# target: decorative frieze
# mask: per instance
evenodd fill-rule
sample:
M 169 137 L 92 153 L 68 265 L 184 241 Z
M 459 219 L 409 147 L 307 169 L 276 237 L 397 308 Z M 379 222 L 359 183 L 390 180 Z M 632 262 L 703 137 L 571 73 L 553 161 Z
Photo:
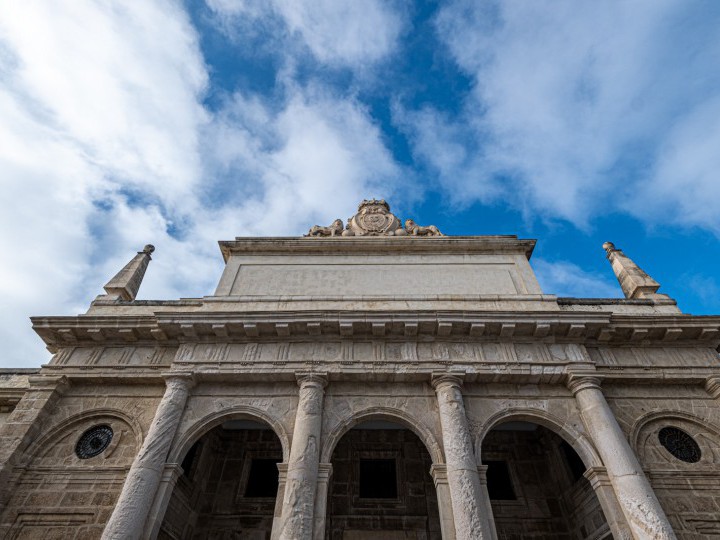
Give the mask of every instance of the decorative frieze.
M 656 347 L 588 347 L 588 352 L 593 362 L 599 366 L 650 367 L 654 368 L 669 367 L 698 367 L 703 368 L 716 365 L 717 359 L 713 350 L 706 347 L 680 347 L 676 346 Z
M 296 362 L 313 361 L 327 363 L 346 363 L 379 362 L 383 363 L 434 362 L 501 364 L 562 364 L 587 361 L 585 357 L 576 354 L 573 345 L 553 345 L 522 343 L 515 344 L 509 343 L 429 342 L 372 340 L 366 341 L 354 341 L 345 340 L 320 342 L 258 342 L 248 343 L 182 344 L 175 358 L 175 363 L 208 364 L 241 364 L 275 362 Z
M 91 368 L 116 367 L 148 367 L 169 366 L 175 356 L 177 348 L 173 347 L 100 347 L 66 347 L 59 349 L 50 362 L 50 367 L 58 367 L 62 366 Z M 212 353 L 216 354 L 223 349 L 223 345 L 212 346 Z M 183 351 L 187 358 L 192 358 L 192 348 Z

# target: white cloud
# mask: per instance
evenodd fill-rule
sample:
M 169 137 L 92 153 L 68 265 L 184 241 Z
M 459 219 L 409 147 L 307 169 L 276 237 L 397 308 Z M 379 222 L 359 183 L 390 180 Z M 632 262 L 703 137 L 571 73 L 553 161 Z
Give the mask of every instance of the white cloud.
M 31 331 L 27 316 L 83 313 L 101 286 L 147 242 L 157 247 L 140 293 L 142 298 L 171 298 L 211 294 L 223 267 L 216 240 L 241 235 L 299 234 L 312 224 L 350 215 L 362 197 L 389 195 L 401 174 L 367 111 L 354 98 L 333 95 L 320 86 L 297 87 L 287 80 L 286 102 L 266 102 L 251 95 L 233 95 L 218 112 L 210 112 L 201 104 L 208 78 L 195 31 L 179 4 L 161 0 L 112 6 L 92 2 L 15 4 L 0 16 L 0 168 L 3 172 L 3 207 L 0 216 L 0 247 L 7 255 L 0 265 L 2 366 L 36 366 L 48 359 L 40 341 Z
M 181 207 L 198 178 L 197 128 L 206 115 L 197 100 L 206 83 L 205 69 L 196 45 L 196 36 L 183 11 L 167 2 L 129 4 L 115 7 L 91 2 L 20 2 L 7 7 L 0 16 L 0 118 L 0 167 L 3 171 L 3 207 L 0 216 L 0 246 L 7 255 L 0 269 L 0 293 L 3 297 L 2 323 L 5 358 L 0 359 L 2 365 L 37 365 L 46 358 L 38 338 L 31 333 L 27 315 L 78 312 L 104 282 L 94 280 L 107 268 L 95 269 L 95 262 L 111 256 L 116 264 L 150 236 L 166 237 L 163 224 L 156 221 L 154 230 L 137 222 L 113 224 L 122 231 L 129 225 L 139 234 L 116 245 L 103 244 L 92 227 L 113 228 L 96 203 L 103 200 L 126 206 L 127 198 L 120 195 L 121 190 L 137 190 L 145 197 L 156 198 L 172 209 Z
M 547 294 L 552 294 L 563 297 L 594 298 L 612 298 L 623 297 L 618 284 L 610 281 L 602 275 L 587 271 L 568 261 L 548 261 L 534 257 L 532 264 L 542 288 Z
M 720 200 L 720 123 L 720 95 L 700 103 L 676 122 L 666 135 L 651 179 L 639 185 L 637 199 L 643 201 L 642 205 L 627 204 L 626 210 L 643 218 L 649 210 L 656 219 L 672 221 L 683 224 L 697 225 L 710 230 L 720 237 L 720 217 L 716 208 L 707 202 Z
M 400 181 L 402 171 L 384 145 L 380 129 L 371 122 L 368 112 L 354 100 L 330 95 L 319 88 L 302 89 L 292 88 L 288 102 L 280 110 L 274 110 L 237 93 L 218 115 L 211 144 L 217 157 L 214 162 L 223 170 L 216 175 L 221 178 L 246 174 L 256 179 L 251 202 L 240 205 L 250 210 L 248 215 L 239 218 L 244 231 L 263 235 L 298 233 L 308 226 L 308 218 L 329 222 L 336 218 L 345 218 L 353 213 L 355 204 L 368 195 L 390 196 Z
M 712 4 L 679 0 L 623 2 L 562 1 L 508 2 L 460 0 L 444 5 L 437 18 L 437 32 L 462 71 L 472 79 L 472 90 L 456 119 L 433 109 L 397 112 L 397 119 L 414 138 L 416 155 L 431 165 L 449 191 L 482 199 L 500 198 L 545 217 L 559 217 L 583 226 L 593 216 L 608 209 L 628 211 L 650 222 L 670 220 L 720 230 L 720 216 L 703 203 L 710 196 L 718 196 L 719 183 L 711 180 L 720 163 L 720 140 L 716 123 L 720 82 L 716 66 L 720 57 L 719 10 Z
M 280 17 L 290 35 L 297 35 L 317 59 L 325 63 L 335 65 L 347 65 L 357 68 L 362 68 L 373 62 L 383 59 L 394 51 L 404 23 L 402 14 L 389 2 L 378 0 L 365 0 L 361 2 L 351 0 L 207 0 L 207 4 L 222 17 L 227 26 L 231 28 L 238 22 L 243 33 L 248 30 L 247 19 L 265 19 L 270 13 Z

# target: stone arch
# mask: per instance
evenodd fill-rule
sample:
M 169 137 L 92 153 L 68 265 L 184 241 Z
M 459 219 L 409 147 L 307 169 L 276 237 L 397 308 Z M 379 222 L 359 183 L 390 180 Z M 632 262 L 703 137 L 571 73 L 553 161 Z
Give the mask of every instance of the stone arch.
M 123 423 L 129 427 L 134 437 L 135 448 L 139 450 L 144 436 L 144 432 L 138 421 L 121 410 L 110 408 L 99 408 L 81 412 L 64 419 L 52 428 L 46 433 L 34 441 L 28 448 L 26 452 L 26 457 L 28 462 L 40 457 L 46 453 L 54 443 L 58 443 L 71 434 L 76 427 L 93 419 L 101 420 L 102 419 L 113 418 Z M 112 448 L 121 441 L 117 440 L 109 447 Z
M 720 464 L 720 429 L 708 420 L 683 411 L 664 410 L 647 413 L 637 419 L 633 424 L 630 431 L 630 446 L 645 465 L 651 462 L 667 463 L 675 467 L 683 467 L 689 465 L 672 458 L 659 450 L 659 444 L 650 443 L 651 438 L 656 434 L 658 427 L 668 425 L 680 428 L 693 437 L 700 447 L 702 456 L 700 463 Z
M 384 420 L 399 423 L 405 426 L 416 435 L 422 441 L 431 457 L 433 464 L 440 464 L 445 463 L 442 450 L 436 439 L 429 429 L 412 416 L 400 410 L 387 407 L 375 406 L 353 413 L 337 423 L 326 436 L 323 444 L 320 458 L 321 462 L 329 462 L 337 444 L 344 435 L 351 429 L 364 421 L 373 420 Z
M 483 428 L 477 436 L 475 444 L 475 454 L 478 465 L 482 464 L 481 457 L 482 443 L 489 431 L 499 424 L 510 421 L 525 421 L 538 424 L 554 432 L 569 444 L 580 457 L 587 468 L 604 466 L 601 459 L 589 438 L 571 426 L 565 421 L 546 411 L 528 408 L 501 411 L 493 415 L 484 423 Z
M 287 462 L 289 458 L 290 446 L 290 439 L 282 423 L 261 409 L 245 405 L 239 405 L 208 414 L 194 423 L 179 436 L 176 443 L 170 452 L 168 458 L 168 463 L 179 463 L 193 444 L 212 429 L 229 420 L 242 419 L 261 422 L 268 425 L 273 431 L 281 442 L 283 457 L 283 461 Z

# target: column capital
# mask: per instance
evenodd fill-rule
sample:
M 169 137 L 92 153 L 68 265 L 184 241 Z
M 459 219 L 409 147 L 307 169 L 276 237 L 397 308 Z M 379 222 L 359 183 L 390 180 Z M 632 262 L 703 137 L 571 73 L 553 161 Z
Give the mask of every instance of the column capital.
M 602 380 L 602 376 L 594 373 L 569 373 L 566 380 L 566 387 L 575 395 L 579 392 L 586 389 L 595 389 L 599 390 Z
M 447 473 L 447 464 L 432 464 L 430 469 L 430 473 L 434 481 L 436 488 L 438 484 L 448 484 Z
M 332 463 L 318 463 L 318 481 L 327 480 L 331 477 L 333 470 Z
M 161 373 L 167 387 L 171 386 L 180 387 L 188 390 L 196 384 L 196 380 L 194 374 L 190 372 L 170 372 Z
M 162 473 L 162 480 L 166 481 L 170 480 L 170 481 L 174 482 L 182 475 L 183 471 L 182 466 L 177 463 L 167 463 L 164 467 Z
M 448 373 L 443 372 L 439 373 L 433 373 L 431 376 L 431 384 L 437 392 L 442 386 L 453 386 L 462 389 L 464 372 L 452 372 Z
M 305 386 L 319 386 L 323 389 L 327 386 L 328 382 L 328 376 L 326 373 L 308 372 L 296 372 L 296 379 L 298 384 L 301 388 Z
M 705 383 L 705 389 L 713 398 L 718 399 L 720 398 L 720 376 L 712 376 L 707 379 Z
M 612 486 L 606 468 L 597 466 L 598 467 L 591 467 L 586 470 L 583 475 L 590 483 L 594 490 L 598 488 L 596 487 L 603 485 L 608 486 Z
M 481 485 L 487 485 L 487 474 L 488 466 L 486 465 L 480 465 L 477 467 Z

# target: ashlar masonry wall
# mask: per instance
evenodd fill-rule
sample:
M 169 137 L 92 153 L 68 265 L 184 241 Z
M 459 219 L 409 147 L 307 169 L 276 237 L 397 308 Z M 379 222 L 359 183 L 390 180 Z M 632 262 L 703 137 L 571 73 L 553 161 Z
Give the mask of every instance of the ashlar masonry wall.
M 163 387 L 131 384 L 125 385 L 116 383 L 107 385 L 81 384 L 70 385 L 44 415 L 37 419 L 37 436 L 22 454 L 8 478 L 4 490 L 6 497 L 4 509 L 0 517 L 0 538 L 98 538 L 112 511 L 128 470 L 136 455 L 163 391 Z M 91 459 L 80 459 L 75 452 L 80 435 L 97 424 L 108 426 L 114 431 L 111 443 L 101 456 Z M 8 420 L 20 418 L 25 411 L 22 400 Z

